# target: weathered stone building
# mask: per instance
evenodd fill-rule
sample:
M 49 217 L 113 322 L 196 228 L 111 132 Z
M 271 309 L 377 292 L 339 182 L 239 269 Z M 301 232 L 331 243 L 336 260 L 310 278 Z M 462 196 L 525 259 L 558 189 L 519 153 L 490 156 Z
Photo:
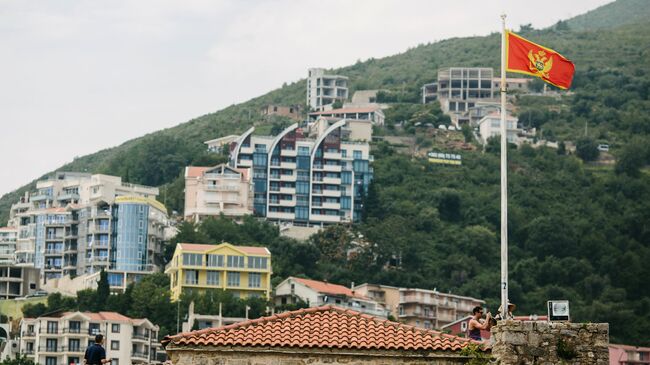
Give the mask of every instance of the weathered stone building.
M 475 342 L 467 339 L 409 326 L 332 306 L 325 306 L 294 311 L 217 328 L 208 329 L 169 336 L 163 340 L 168 355 L 174 365 L 199 364 L 245 365 L 262 364 L 293 365 L 314 364 L 344 364 L 374 365 L 385 364 L 452 365 L 465 363 L 470 359 L 460 354 L 461 349 Z

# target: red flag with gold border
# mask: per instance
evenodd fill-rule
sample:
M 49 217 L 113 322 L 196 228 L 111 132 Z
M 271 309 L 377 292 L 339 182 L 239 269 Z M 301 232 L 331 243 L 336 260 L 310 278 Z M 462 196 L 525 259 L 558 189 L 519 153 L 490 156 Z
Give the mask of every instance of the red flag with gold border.
M 526 74 L 538 77 L 546 82 L 563 89 L 569 89 L 575 72 L 575 64 L 554 50 L 542 46 L 525 39 L 514 33 L 506 31 L 506 71 Z

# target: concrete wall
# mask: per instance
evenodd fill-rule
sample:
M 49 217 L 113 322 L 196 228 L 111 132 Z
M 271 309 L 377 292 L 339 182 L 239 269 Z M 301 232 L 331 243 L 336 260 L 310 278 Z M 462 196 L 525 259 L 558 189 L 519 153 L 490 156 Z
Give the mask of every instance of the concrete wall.
M 609 338 L 608 331 L 609 327 L 607 323 L 570 323 L 534 321 L 518 321 L 510 320 L 501 323 L 492 329 L 492 334 L 495 341 L 492 350 L 492 355 L 500 360 L 500 364 L 514 364 L 518 365 L 539 364 L 609 364 L 609 355 L 608 348 Z
M 367 365 L 409 364 L 416 365 L 454 365 L 467 363 L 468 358 L 449 353 L 426 353 L 386 351 L 352 351 L 339 349 L 331 350 L 316 350 L 292 348 L 272 350 L 264 348 L 253 348 L 238 350 L 238 348 L 211 348 L 207 349 L 167 350 L 173 365 L 188 365 L 192 364 L 213 365 L 317 365 L 325 364 L 332 365 L 342 364 Z

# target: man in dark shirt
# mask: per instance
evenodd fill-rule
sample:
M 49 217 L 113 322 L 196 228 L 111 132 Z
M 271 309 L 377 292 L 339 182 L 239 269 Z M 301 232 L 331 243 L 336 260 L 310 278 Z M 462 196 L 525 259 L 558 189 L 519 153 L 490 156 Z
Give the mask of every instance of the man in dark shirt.
M 106 355 L 105 350 L 102 346 L 103 340 L 103 335 L 99 334 L 95 336 L 95 343 L 91 346 L 87 348 L 84 357 L 84 363 L 87 365 L 100 365 L 112 362 L 110 359 L 106 359 Z

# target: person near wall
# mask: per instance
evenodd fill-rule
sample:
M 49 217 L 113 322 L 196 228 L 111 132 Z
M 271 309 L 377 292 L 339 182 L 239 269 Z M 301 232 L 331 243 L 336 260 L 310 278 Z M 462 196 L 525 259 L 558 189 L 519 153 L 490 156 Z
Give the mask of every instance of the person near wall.
M 488 314 L 485 320 L 482 320 L 483 313 L 483 309 L 481 306 L 477 306 L 472 310 L 473 316 L 470 320 L 468 326 L 468 338 L 478 341 L 482 341 L 481 330 L 490 330 L 490 324 L 491 314 Z

